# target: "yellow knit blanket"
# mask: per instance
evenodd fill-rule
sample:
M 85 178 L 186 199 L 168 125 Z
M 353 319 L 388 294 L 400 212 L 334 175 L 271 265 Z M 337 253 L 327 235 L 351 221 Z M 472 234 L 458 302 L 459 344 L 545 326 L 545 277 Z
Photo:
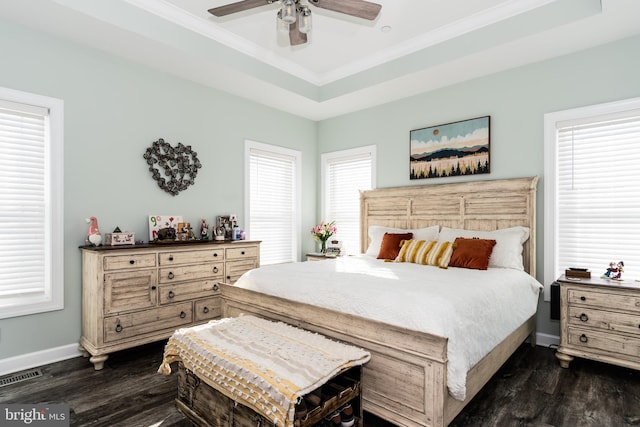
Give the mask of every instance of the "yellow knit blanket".
M 331 378 L 353 366 L 362 365 L 370 359 L 370 354 L 365 350 L 331 340 L 323 336 L 280 322 L 273 322 L 249 315 L 212 321 L 203 325 L 177 330 L 169 340 L 165 348 L 163 361 L 158 372 L 167 375 L 171 373 L 170 363 L 180 361 L 204 382 L 231 399 L 250 408 L 280 427 L 290 427 L 294 425 L 295 404 L 298 399 L 319 387 Z

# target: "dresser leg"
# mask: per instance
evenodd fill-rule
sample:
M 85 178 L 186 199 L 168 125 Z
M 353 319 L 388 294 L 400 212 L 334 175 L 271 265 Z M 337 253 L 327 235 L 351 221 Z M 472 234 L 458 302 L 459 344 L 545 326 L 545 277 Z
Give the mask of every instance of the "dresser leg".
M 104 367 L 104 362 L 108 359 L 109 355 L 100 355 L 96 356 L 93 356 L 89 358 L 90 362 L 94 364 L 95 371 L 96 370 L 102 370 Z
M 559 351 L 557 351 L 555 355 L 556 357 L 559 361 L 560 366 L 563 368 L 569 368 L 570 361 L 571 362 L 574 358 L 575 357 L 566 354 Z
M 82 356 L 83 357 L 87 358 L 90 357 L 90 353 L 80 344 L 78 346 L 78 351 L 81 352 Z

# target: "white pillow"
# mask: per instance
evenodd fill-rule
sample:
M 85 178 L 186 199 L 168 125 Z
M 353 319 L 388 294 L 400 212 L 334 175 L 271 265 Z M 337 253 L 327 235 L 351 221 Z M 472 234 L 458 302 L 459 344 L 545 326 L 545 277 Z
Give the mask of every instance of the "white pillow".
M 378 256 L 382 242 L 383 237 L 385 233 L 405 233 L 412 232 L 414 240 L 422 240 L 429 241 L 438 239 L 439 225 L 417 229 L 405 229 L 380 226 L 369 226 L 368 233 L 370 239 L 370 243 L 365 253 L 368 256 L 376 258 Z
M 459 229 L 455 229 L 443 227 L 439 234 L 439 241 L 454 241 L 456 237 L 469 238 L 477 237 L 483 239 L 491 239 L 496 241 L 496 245 L 493 248 L 489 261 L 489 267 L 493 267 L 510 268 L 520 270 L 524 270 L 522 254 L 523 250 L 523 245 L 529 237 L 529 228 L 519 226 L 514 228 L 501 229 L 493 231 L 483 231 Z

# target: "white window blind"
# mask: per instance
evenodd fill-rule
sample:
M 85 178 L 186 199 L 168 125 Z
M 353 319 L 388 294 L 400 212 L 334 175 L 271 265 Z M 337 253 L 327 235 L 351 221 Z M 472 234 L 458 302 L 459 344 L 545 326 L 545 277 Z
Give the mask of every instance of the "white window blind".
M 54 225 L 61 228 L 61 216 L 56 209 L 62 209 L 59 195 L 52 195 L 54 189 L 59 189 L 61 173 L 57 174 L 51 162 L 61 160 L 60 142 L 58 137 L 52 135 L 52 122 L 49 107 L 15 101 L 22 99 L 31 102 L 52 103 L 61 109 L 57 100 L 0 88 L 0 272 L 0 318 L 62 308 L 62 230 L 54 230 Z M 59 119 L 54 126 L 62 127 Z
M 324 154 L 322 159 L 324 176 L 323 180 L 324 186 L 323 192 L 324 202 L 324 222 L 335 221 L 338 230 L 335 236 L 342 244 L 344 252 L 351 254 L 357 254 L 361 252 L 360 243 L 360 191 L 372 189 L 374 185 L 375 146 L 369 146 L 356 149 Z
M 545 160 L 550 164 L 555 163 L 555 167 L 547 169 L 547 180 L 550 184 L 545 189 L 545 202 L 548 206 L 545 218 L 545 228 L 554 231 L 545 237 L 545 251 L 554 256 L 545 258 L 545 281 L 552 281 L 563 273 L 567 267 L 582 267 L 590 269 L 592 276 L 598 277 L 604 274 L 610 262 L 624 261 L 623 279 L 640 279 L 640 174 L 640 100 L 636 101 L 607 104 L 557 114 L 553 124 L 555 133 L 553 157 Z
M 248 192 L 248 231 L 250 240 L 261 240 L 261 264 L 265 265 L 296 261 L 299 257 L 299 217 L 300 213 L 298 192 L 299 184 L 299 152 L 258 143 L 248 142 L 249 187 Z

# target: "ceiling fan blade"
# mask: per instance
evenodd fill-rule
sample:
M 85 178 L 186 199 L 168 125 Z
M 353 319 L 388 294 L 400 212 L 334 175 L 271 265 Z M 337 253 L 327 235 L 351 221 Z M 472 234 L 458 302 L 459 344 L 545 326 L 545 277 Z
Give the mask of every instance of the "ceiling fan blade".
M 310 3 L 317 7 L 357 17 L 368 20 L 374 20 L 378 15 L 382 6 L 379 4 L 363 0 L 309 0 Z
M 296 21 L 290 25 L 289 30 L 289 38 L 291 46 L 301 45 L 302 44 L 307 43 L 307 34 L 300 32 L 298 27 L 299 17 L 300 13 L 298 11 Z
M 214 8 L 208 10 L 208 12 L 216 16 L 220 17 L 254 8 L 273 3 L 273 1 L 269 0 L 243 0 L 237 2 L 222 6 Z

